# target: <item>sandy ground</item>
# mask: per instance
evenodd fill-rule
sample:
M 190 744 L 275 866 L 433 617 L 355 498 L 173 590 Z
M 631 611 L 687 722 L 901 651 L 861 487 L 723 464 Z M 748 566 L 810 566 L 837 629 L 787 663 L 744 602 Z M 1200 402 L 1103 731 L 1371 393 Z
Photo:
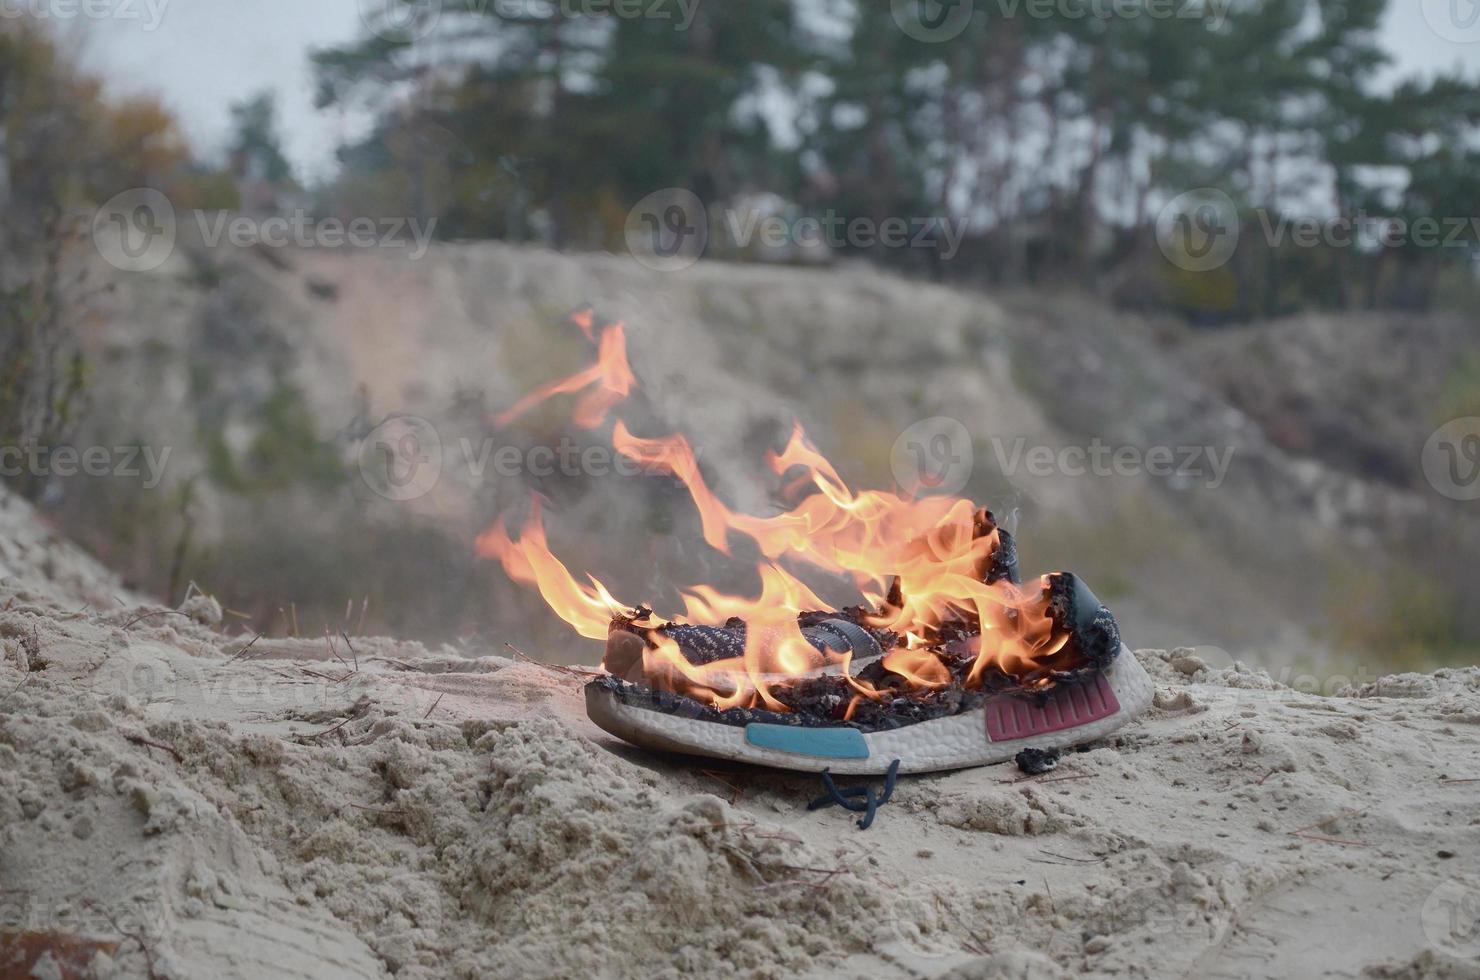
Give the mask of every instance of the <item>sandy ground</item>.
M 867 832 L 838 810 L 806 811 L 818 788 L 810 778 L 656 758 L 613 742 L 584 719 L 578 678 L 484 650 L 436 649 L 376 638 L 259 640 L 222 634 L 217 605 L 199 597 L 175 612 L 138 603 L 80 554 L 47 537 L 25 506 L 5 499 L 0 523 L 0 976 L 316 977 L 826 975 L 997 977 L 1125 976 L 1480 977 L 1480 668 L 1396 676 L 1328 697 L 1295 692 L 1252 668 L 1208 666 L 1185 652 L 1138 651 L 1157 682 L 1156 707 L 1140 721 L 1030 780 L 1008 765 L 906 780 Z

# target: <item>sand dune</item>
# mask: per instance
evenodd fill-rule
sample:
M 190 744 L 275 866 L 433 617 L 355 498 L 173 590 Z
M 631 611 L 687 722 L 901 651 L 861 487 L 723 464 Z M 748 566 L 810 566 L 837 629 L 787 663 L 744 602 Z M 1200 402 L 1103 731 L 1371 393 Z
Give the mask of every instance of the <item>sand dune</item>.
M 0 511 L 6 565 L 0 604 L 0 973 L 31 975 L 360 977 L 373 976 L 664 976 L 725 970 L 743 975 L 1012 976 L 1477 976 L 1480 870 L 1476 845 L 1480 731 L 1480 668 L 1396 676 L 1327 696 L 1299 693 L 1250 668 L 1208 666 L 1186 652 L 1138 651 L 1158 686 L 1149 715 L 1032 780 L 1005 766 L 905 780 L 872 829 L 861 833 L 840 810 L 806 811 L 818 788 L 810 778 L 657 759 L 611 741 L 583 718 L 579 678 L 500 655 L 371 638 L 258 640 L 221 634 L 215 603 L 198 597 L 175 613 L 135 603 L 81 554 L 68 553 L 66 588 L 49 580 L 43 551 L 15 546 L 37 528 L 29 508 L 10 499 Z

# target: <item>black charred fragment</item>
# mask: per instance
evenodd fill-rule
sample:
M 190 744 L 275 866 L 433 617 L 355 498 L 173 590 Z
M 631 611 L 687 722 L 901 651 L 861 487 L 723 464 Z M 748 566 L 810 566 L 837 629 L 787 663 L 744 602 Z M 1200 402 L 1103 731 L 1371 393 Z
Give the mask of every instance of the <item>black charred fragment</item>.
M 1053 770 L 1057 767 L 1061 754 L 1058 749 L 1040 749 L 1031 747 L 1022 750 L 1013 758 L 1019 770 L 1029 775 L 1039 775 Z
M 1076 662 L 1098 670 L 1106 667 L 1120 651 L 1122 643 L 1117 623 L 1109 611 L 1074 573 L 1062 572 L 1049 575 L 1049 614 L 1058 629 L 1068 632 L 1070 637 L 1064 649 Z
M 761 708 L 731 708 L 720 710 L 684 695 L 639 686 L 608 675 L 590 683 L 615 694 L 622 703 L 683 717 L 741 727 L 753 723 L 817 727 L 852 726 L 865 733 L 895 729 L 919 722 L 953 715 L 978 707 L 990 694 L 985 691 L 966 691 L 958 686 L 877 701 L 859 698 L 851 719 L 845 719 L 850 705 L 858 693 L 840 677 L 828 676 L 792 682 L 771 692 L 791 710 L 782 713 Z
M 820 652 L 844 653 L 851 650 L 855 657 L 880 654 L 895 647 L 900 639 L 895 632 L 869 627 L 863 619 L 868 614 L 860 607 L 851 607 L 838 612 L 807 612 L 798 616 L 797 622 L 803 637 Z M 722 660 L 743 657 L 749 632 L 748 623 L 732 617 L 722 626 L 667 624 L 654 627 L 638 626 L 629 620 L 613 622 L 613 629 L 625 629 L 651 642 L 649 634 L 656 632 L 672 639 L 690 663 L 700 666 Z M 840 627 L 839 623 L 852 625 L 856 630 Z
M 999 581 L 1005 580 L 1015 584 L 1021 584 L 1016 544 L 1014 538 L 1004 530 L 999 530 L 999 549 L 993 553 L 991 568 L 986 578 L 987 584 L 994 584 Z
M 995 531 L 998 536 L 998 546 L 991 556 L 991 562 L 983 577 L 988 585 L 1004 580 L 1016 584 L 1021 584 L 1021 579 L 1016 544 L 1012 535 L 997 524 L 991 512 L 984 509 L 977 512 L 974 518 L 973 537 L 983 537 Z

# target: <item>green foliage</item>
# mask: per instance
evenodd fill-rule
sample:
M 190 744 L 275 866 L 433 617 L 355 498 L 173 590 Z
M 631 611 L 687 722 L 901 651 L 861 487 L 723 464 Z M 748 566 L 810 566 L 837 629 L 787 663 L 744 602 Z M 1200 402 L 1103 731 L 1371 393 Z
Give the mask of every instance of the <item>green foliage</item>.
M 171 198 L 178 208 L 213 212 L 239 210 L 241 203 L 237 183 L 231 175 L 223 171 L 194 166 L 186 169 L 173 183 L 171 189 Z
M 158 101 L 148 98 L 109 99 L 98 80 L 81 72 L 41 27 L 26 18 L 0 18 L 0 152 L 0 206 L 7 218 L 0 228 L 0 248 L 42 249 L 57 213 L 80 205 L 97 204 L 126 189 L 162 186 L 188 163 L 188 150 L 171 114 Z
M 184 170 L 189 156 L 170 113 L 150 98 L 108 99 L 97 80 L 81 72 L 43 28 L 26 16 L 0 18 L 0 210 L 6 218 L 0 225 L 0 446 L 55 445 L 67 439 L 77 422 L 87 381 L 87 366 L 74 333 L 87 297 L 84 272 L 73 273 L 63 254 L 75 246 L 80 229 L 72 216 L 126 189 L 160 185 Z M 39 478 L 20 477 L 21 492 L 36 493 L 41 487 Z
M 298 487 L 330 491 L 343 484 L 345 472 L 333 445 L 318 437 L 313 418 L 300 389 L 282 380 L 254 412 L 255 428 L 249 445 L 238 458 L 219 429 L 201 432 L 206 450 L 207 472 L 216 484 L 233 492 L 255 494 Z
M 1480 417 L 1480 355 L 1470 352 L 1453 363 L 1438 397 L 1430 420 L 1436 427 L 1453 419 L 1468 417 Z
M 628 208 L 654 190 L 681 186 L 722 207 L 752 192 L 773 192 L 793 214 L 855 218 L 971 218 L 970 237 L 953 265 L 918 249 L 863 249 L 900 266 L 997 281 L 1161 281 L 1137 299 L 1207 319 L 1234 319 L 1304 307 L 1429 306 L 1468 253 L 1458 249 L 1281 248 L 1247 234 L 1234 263 L 1219 271 L 1166 277 L 1153 230 L 1162 203 L 1193 187 L 1221 187 L 1249 214 L 1317 211 L 1328 215 L 1467 216 L 1480 196 L 1478 87 L 1472 79 L 1449 75 L 1379 93 L 1371 82 L 1389 60 L 1376 40 L 1388 0 L 1237 0 L 1222 17 L 1166 17 L 1164 4 L 1108 16 L 1035 16 L 979 3 L 960 36 L 928 44 L 901 30 L 890 3 L 785 0 L 701 5 L 687 29 L 677 30 L 682 5 L 665 0 L 670 18 L 582 15 L 558 7 L 546 18 L 500 4 L 444 7 L 443 29 L 487 42 L 458 47 L 462 73 L 428 70 L 430 52 L 446 70 L 446 39 L 378 36 L 315 56 L 323 102 L 365 101 L 380 110 L 381 124 L 368 142 L 348 149 L 337 195 L 440 220 L 440 233 L 456 237 L 539 238 L 558 245 L 619 248 Z M 807 31 L 821 9 L 836 31 Z
M 581 16 L 556 6 L 549 17 L 531 17 L 515 5 L 484 4 L 462 14 L 448 12 L 469 35 L 489 43 L 466 46 L 465 76 L 451 84 L 445 73 L 424 76 L 415 44 L 381 37 L 315 54 L 322 104 L 363 99 L 379 105 L 399 82 L 415 81 L 414 110 L 392 106 L 368 141 L 341 154 L 351 172 L 341 189 L 398 195 L 403 212 L 438 216 L 443 235 L 524 239 L 539 234 L 555 242 L 601 247 L 618 238 L 627 210 L 636 200 L 663 186 L 691 187 L 707 200 L 724 199 L 748 186 L 780 183 L 771 133 L 759 111 L 741 111 L 744 104 L 760 99 L 764 77 L 786 80 L 805 64 L 795 34 L 791 0 L 752 0 L 744 4 L 689 4 L 664 0 L 644 6 L 645 17 Z
M 281 149 L 280 137 L 277 131 L 275 99 L 270 92 L 263 92 L 250 99 L 233 104 L 230 109 L 234 133 L 230 148 L 234 168 L 238 175 L 245 176 L 275 184 L 291 183 L 292 179 L 291 167 Z
M 0 447 L 53 446 L 63 442 L 75 422 L 86 384 L 86 363 L 63 317 L 63 292 L 60 269 L 60 244 L 48 250 L 39 272 L 18 287 L 0 291 Z M 24 473 L 17 478 L 17 489 L 28 496 L 40 490 L 40 479 Z
M 1446 579 L 1432 572 L 1411 569 L 1401 574 L 1348 569 L 1337 573 L 1336 579 L 1344 584 L 1338 609 L 1333 610 L 1332 621 L 1338 625 L 1335 637 L 1338 646 L 1349 651 L 1374 653 L 1389 664 L 1402 669 L 1429 669 L 1441 665 L 1473 664 L 1473 631 L 1465 611 L 1470 598 L 1462 582 Z

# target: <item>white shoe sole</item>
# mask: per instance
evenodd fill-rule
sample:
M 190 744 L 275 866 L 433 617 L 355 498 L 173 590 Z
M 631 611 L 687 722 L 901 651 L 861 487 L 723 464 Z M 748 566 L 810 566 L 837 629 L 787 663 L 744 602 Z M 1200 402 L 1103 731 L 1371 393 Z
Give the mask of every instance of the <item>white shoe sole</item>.
M 856 775 L 883 774 L 897 758 L 900 773 L 931 772 L 992 764 L 1010 760 L 1023 748 L 1067 748 L 1105 736 L 1141 714 L 1151 703 L 1154 684 L 1131 652 L 1123 646 L 1120 653 L 1096 679 L 1055 689 L 1039 704 L 1024 696 L 998 695 L 968 711 L 899 728 L 866 733 L 850 726 L 816 727 L 754 723 L 741 726 L 683 717 L 625 703 L 612 691 L 593 683 L 586 688 L 587 712 L 592 721 L 608 733 L 643 748 L 745 762 L 788 770 Z

